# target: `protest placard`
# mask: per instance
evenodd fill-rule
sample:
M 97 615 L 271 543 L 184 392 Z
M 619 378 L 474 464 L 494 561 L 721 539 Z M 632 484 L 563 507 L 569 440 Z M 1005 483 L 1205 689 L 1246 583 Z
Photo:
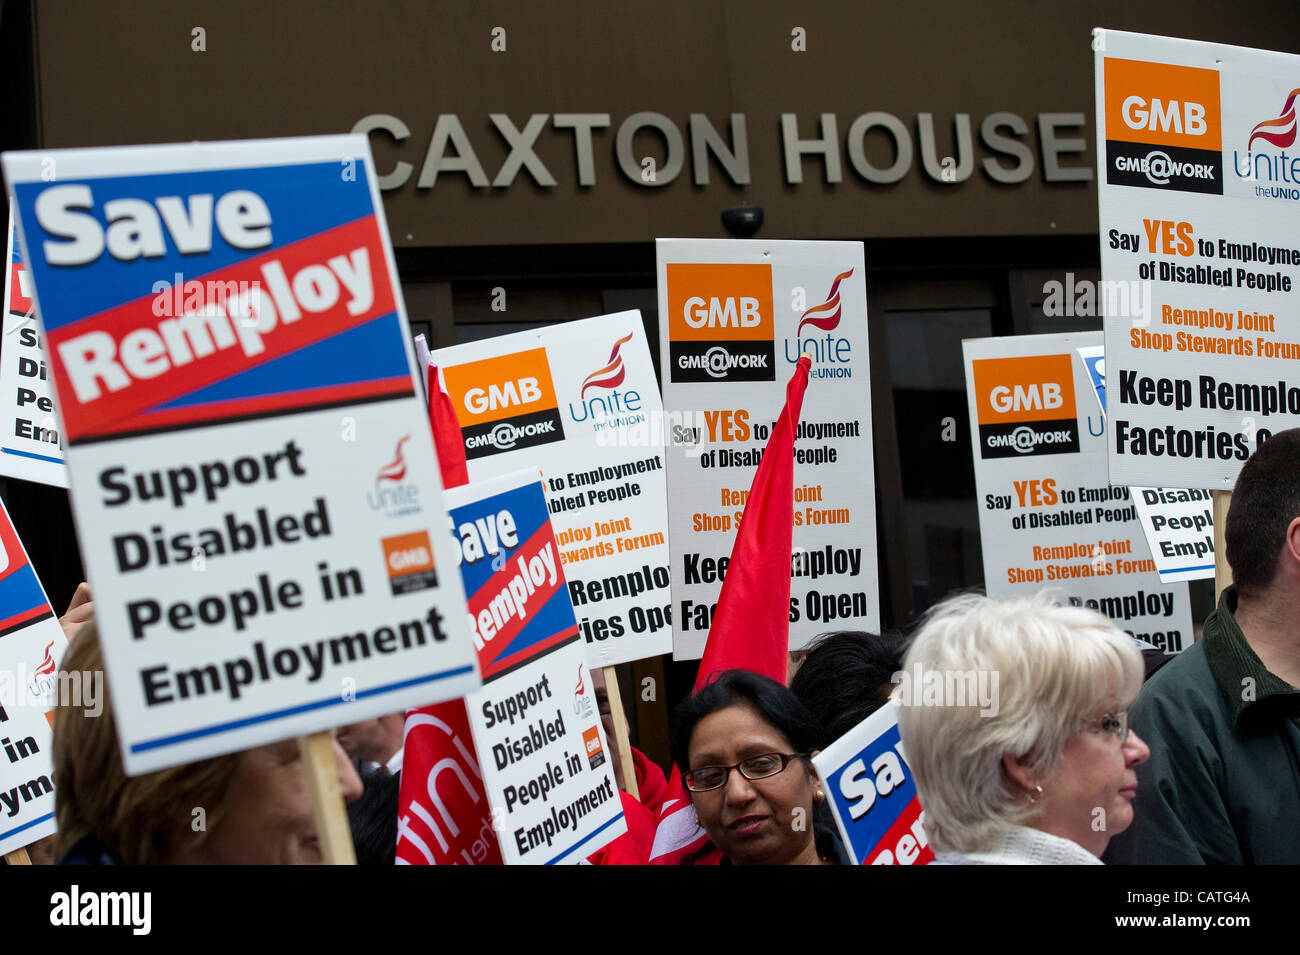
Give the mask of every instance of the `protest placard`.
M 0 753 L 0 855 L 19 849 L 55 831 L 52 748 L 52 722 L 58 684 L 57 669 L 67 641 L 6 510 L 0 501 Z M 83 686 L 80 673 L 62 681 L 61 703 L 86 707 L 93 716 L 102 705 L 102 674 L 95 674 L 90 685 Z
M 787 242 L 660 239 L 657 244 L 661 360 L 666 420 L 674 658 L 695 659 L 702 653 L 747 495 L 771 428 L 783 405 L 785 384 L 802 353 L 811 356 L 812 368 L 794 448 L 794 517 L 789 624 L 790 649 L 802 648 L 818 633 L 840 629 L 879 630 L 879 609 L 866 300 L 861 242 Z
M 857 864 L 927 864 L 935 858 L 924 829 L 924 815 L 900 739 L 896 707 L 892 702 L 883 706 L 813 758 L 813 763 L 829 794 L 829 803 L 844 843 Z
M 663 460 L 662 405 L 639 311 L 627 311 L 435 350 L 430 360 L 440 368 L 463 435 L 470 479 L 476 482 L 533 465 L 541 470 L 557 543 L 590 667 L 606 667 L 668 652 L 672 644 L 666 489 Z
M 1150 552 L 1163 583 L 1213 577 L 1215 572 L 1215 555 L 1211 492 L 1200 489 L 1165 488 L 1131 486 L 1130 493 Z M 1086 368 L 1104 417 L 1106 410 L 1104 347 L 1099 345 L 1076 348 Z
M 465 694 L 480 685 L 465 625 L 463 593 L 445 531 L 440 481 L 422 400 L 414 379 L 410 340 L 368 144 L 361 136 L 5 154 L 4 169 L 45 332 L 65 442 L 80 546 L 93 592 L 126 770 L 132 775 Z
M 1188 647 L 1194 638 L 1186 583 L 1164 584 L 1159 578 L 1126 486 L 1112 486 L 1106 472 L 1106 419 L 1089 395 L 1096 392 L 1091 373 L 1073 354 L 1078 347 L 1098 345 L 1100 332 L 966 340 L 963 344 L 986 590 L 993 597 L 1059 587 L 1072 601 L 1098 610 L 1135 637 L 1170 654 Z
M 1158 488 L 1132 486 L 1131 497 L 1158 573 L 1162 582 L 1169 583 L 1214 577 L 1216 556 L 1212 492 L 1206 489 Z
M 507 864 L 577 863 L 627 830 L 591 680 L 538 471 L 527 470 L 446 491 L 450 519 L 469 610 L 469 624 L 485 685 L 466 697 L 466 707 L 502 856 Z
M 1300 288 L 1300 246 L 1296 239 L 1300 222 L 1300 166 L 1293 151 L 1300 56 L 1106 30 L 1094 33 L 1099 217 L 1106 359 L 1110 381 L 1109 474 L 1115 483 L 1230 490 L 1243 463 L 1268 434 L 1300 425 Z
M 21 253 L 15 238 L 12 212 L 9 218 L 5 264 L 3 334 L 0 338 L 0 475 L 8 476 L 67 488 L 67 476 L 44 345 L 30 290 L 30 276 L 23 264 Z

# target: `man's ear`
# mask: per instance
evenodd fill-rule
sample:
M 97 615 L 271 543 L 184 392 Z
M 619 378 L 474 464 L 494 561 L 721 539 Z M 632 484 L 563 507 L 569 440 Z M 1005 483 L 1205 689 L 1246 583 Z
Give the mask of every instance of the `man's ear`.
M 1293 561 L 1300 565 L 1300 517 L 1296 517 L 1288 526 L 1285 538 L 1285 550 L 1288 557 Z
M 1029 791 L 1036 791 L 1037 784 L 1029 767 L 1027 757 L 1018 757 L 1006 750 L 1002 756 L 1002 767 L 1005 774 L 1022 789 Z

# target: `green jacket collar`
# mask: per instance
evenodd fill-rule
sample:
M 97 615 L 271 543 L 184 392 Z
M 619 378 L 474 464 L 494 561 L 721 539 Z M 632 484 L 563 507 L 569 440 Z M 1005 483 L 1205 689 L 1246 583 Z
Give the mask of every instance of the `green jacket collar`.
M 1206 619 L 1203 633 L 1204 649 L 1209 666 L 1232 711 L 1235 729 L 1240 730 L 1245 719 L 1263 718 L 1268 712 L 1300 714 L 1300 691 L 1269 671 L 1251 647 L 1234 616 L 1237 605 L 1237 594 L 1233 586 L 1223 590 L 1217 609 Z

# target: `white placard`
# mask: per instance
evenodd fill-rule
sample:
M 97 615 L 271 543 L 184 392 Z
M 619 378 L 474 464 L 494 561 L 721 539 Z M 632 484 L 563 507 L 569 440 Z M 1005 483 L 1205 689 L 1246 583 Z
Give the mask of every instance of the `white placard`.
M 1162 488 L 1132 486 L 1129 490 L 1151 554 L 1162 582 L 1169 583 L 1214 577 L 1215 570 L 1213 521 L 1210 492 L 1200 489 Z M 1075 349 L 1085 366 L 1104 418 L 1106 407 L 1104 347 L 1086 346 Z
M 62 698 L 56 700 L 57 668 L 68 643 L 5 508 L 0 501 L 0 855 L 22 848 L 56 831 L 52 752 L 52 717 L 55 704 L 84 707 L 89 716 L 98 716 L 104 701 L 102 673 L 91 674 L 83 683 L 83 674 L 73 674 L 62 681 Z
M 1300 424 L 1300 166 L 1294 150 L 1300 56 L 1099 29 L 1094 35 L 1099 216 L 1110 412 L 1109 474 L 1116 483 L 1230 489 L 1259 438 Z
M 484 687 L 466 697 L 466 707 L 502 856 L 507 864 L 577 863 L 627 830 L 620 798 L 564 574 L 538 471 L 527 470 L 448 490 L 447 499 Z
M 660 239 L 657 243 L 660 341 L 665 413 L 669 426 L 667 459 L 675 660 L 701 657 L 745 502 L 770 431 L 783 406 L 786 385 L 802 352 L 811 355 L 812 367 L 794 447 L 794 514 L 789 648 L 800 649 L 822 632 L 844 629 L 879 630 L 874 473 L 863 247 L 861 243 Z
M 477 481 L 535 465 L 543 474 L 552 521 L 590 667 L 604 667 L 665 653 L 671 648 L 668 529 L 662 429 L 662 405 L 639 311 L 627 311 L 435 350 L 430 359 L 439 367 L 462 429 L 470 480 Z
M 1106 419 L 1091 396 L 1095 386 L 1082 362 L 1074 360 L 1077 347 L 1098 345 L 1100 332 L 965 340 L 963 346 L 986 587 L 992 597 L 1059 587 L 1072 601 L 1099 610 L 1136 638 L 1171 654 L 1186 648 L 1194 640 L 1187 585 L 1161 583 L 1126 487 L 1111 485 L 1106 472 Z
M 462 695 L 479 685 L 445 519 L 438 469 L 422 398 L 414 380 L 410 338 L 368 144 L 361 135 L 211 144 L 7 153 L 3 165 L 46 335 L 67 454 L 79 541 L 93 592 L 126 770 L 133 775 Z
M 0 475 L 38 482 L 66 488 L 68 484 L 62 441 L 55 409 L 54 390 L 45 353 L 43 337 L 32 299 L 30 274 L 23 264 L 19 246 L 15 240 L 13 217 L 10 213 L 5 263 L 3 335 L 0 339 Z
M 1166 583 L 1211 578 L 1215 576 L 1215 557 L 1212 492 L 1205 489 L 1155 488 L 1131 487 L 1131 496 L 1161 580 Z

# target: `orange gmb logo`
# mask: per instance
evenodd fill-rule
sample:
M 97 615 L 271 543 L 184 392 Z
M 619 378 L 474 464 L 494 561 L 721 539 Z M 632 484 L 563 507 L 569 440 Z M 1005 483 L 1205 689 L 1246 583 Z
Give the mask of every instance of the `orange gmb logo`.
M 763 264 L 719 264 L 673 263 L 666 265 L 671 381 L 775 381 L 774 352 L 774 320 L 771 265 Z
M 381 542 L 384 554 L 385 566 L 390 582 L 392 593 L 396 595 L 438 586 L 432 547 L 427 530 L 384 538 Z
M 1079 451 L 1078 428 L 1073 383 L 1073 367 L 1071 354 L 975 360 L 972 367 L 981 454 L 985 459 L 1030 454 L 1055 454 Z
M 1114 184 L 1218 194 L 1222 194 L 1222 116 L 1220 102 L 1220 74 L 1215 70 L 1142 61 L 1106 58 L 1103 65 L 1104 109 L 1108 182 Z
M 593 726 L 583 731 L 583 739 L 590 766 L 593 770 L 606 760 L 601 745 L 597 728 Z
M 538 348 L 445 368 L 443 374 L 460 425 L 468 459 L 544 444 L 564 438 L 553 382 L 545 349 Z

